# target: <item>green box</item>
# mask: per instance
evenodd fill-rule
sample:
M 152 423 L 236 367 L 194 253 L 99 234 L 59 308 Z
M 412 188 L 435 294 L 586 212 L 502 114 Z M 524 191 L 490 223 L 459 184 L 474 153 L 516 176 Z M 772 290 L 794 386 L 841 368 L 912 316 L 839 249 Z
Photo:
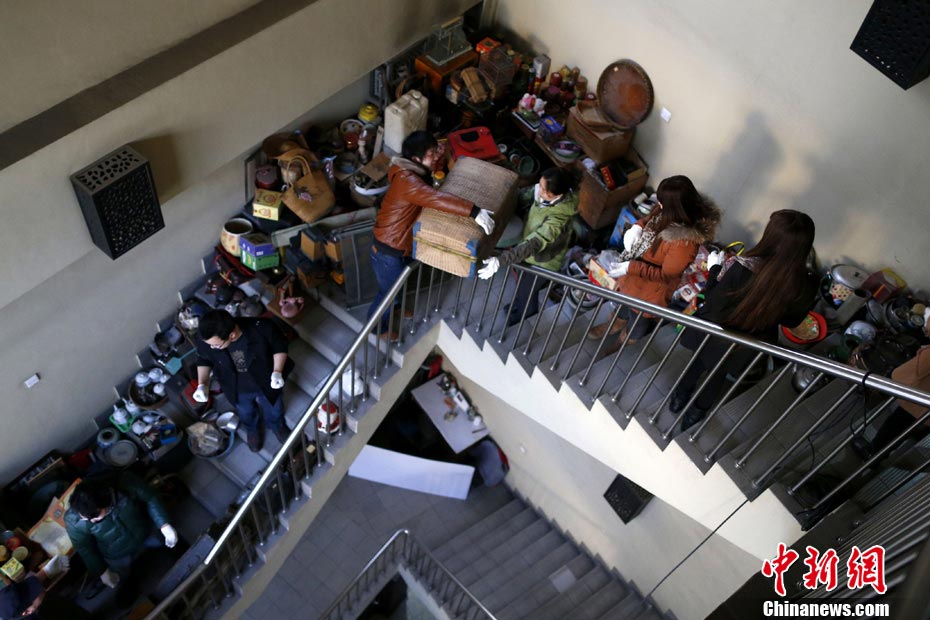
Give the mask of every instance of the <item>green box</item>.
M 241 261 L 244 266 L 255 271 L 272 268 L 279 265 L 280 259 L 278 252 L 274 252 L 268 255 L 257 257 L 247 252 L 243 251 L 241 255 Z

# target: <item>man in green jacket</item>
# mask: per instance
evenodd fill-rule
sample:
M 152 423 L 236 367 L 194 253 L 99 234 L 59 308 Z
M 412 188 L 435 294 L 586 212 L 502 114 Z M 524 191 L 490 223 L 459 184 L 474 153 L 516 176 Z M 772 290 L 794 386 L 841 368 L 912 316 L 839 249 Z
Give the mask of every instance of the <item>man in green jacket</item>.
M 567 171 L 557 168 L 550 168 L 542 173 L 539 183 L 520 194 L 521 206 L 531 203 L 523 229 L 521 242 L 515 246 L 506 250 L 497 257 L 492 257 L 483 261 L 484 265 L 478 272 L 480 278 L 489 279 L 502 267 L 522 262 L 553 271 L 559 271 L 572 241 L 572 218 L 577 212 L 578 199 L 572 188 L 573 178 Z M 526 307 L 526 317 L 534 315 L 538 312 L 538 293 L 546 284 L 544 279 L 525 274 L 521 281 L 508 314 L 508 326 L 518 323 Z
M 91 578 L 99 577 L 106 586 L 113 588 L 128 574 L 133 561 L 146 549 L 162 546 L 173 547 L 178 543 L 178 534 L 168 521 L 168 515 L 155 490 L 130 472 L 122 472 L 113 479 L 82 481 L 71 495 L 69 508 L 64 517 L 67 534 L 84 562 Z M 153 524 L 160 529 L 163 542 L 153 531 Z

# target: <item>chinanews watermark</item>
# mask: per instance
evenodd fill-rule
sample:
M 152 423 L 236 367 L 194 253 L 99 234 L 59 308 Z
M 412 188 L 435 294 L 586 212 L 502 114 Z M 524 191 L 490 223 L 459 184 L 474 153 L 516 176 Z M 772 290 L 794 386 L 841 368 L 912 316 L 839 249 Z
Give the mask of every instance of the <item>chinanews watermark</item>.
M 852 547 L 845 561 L 845 577 L 840 581 L 840 558 L 836 550 L 831 548 L 822 553 L 817 548 L 810 546 L 805 547 L 807 556 L 802 562 L 808 569 L 802 576 L 801 585 L 808 590 L 816 590 L 822 586 L 822 591 L 832 592 L 838 589 L 857 590 L 872 588 L 875 594 L 883 595 L 888 591 L 885 579 L 885 551 L 882 546 L 876 545 L 863 550 L 856 546 Z M 836 599 L 816 602 L 808 599 L 802 602 L 772 600 L 764 601 L 762 611 L 764 617 L 800 618 L 805 617 L 890 617 L 890 604 L 880 602 L 836 602 Z M 773 580 L 774 591 L 780 597 L 786 597 L 785 574 L 800 558 L 800 553 L 787 547 L 784 543 L 779 543 L 775 557 L 764 561 L 761 571 L 762 575 Z

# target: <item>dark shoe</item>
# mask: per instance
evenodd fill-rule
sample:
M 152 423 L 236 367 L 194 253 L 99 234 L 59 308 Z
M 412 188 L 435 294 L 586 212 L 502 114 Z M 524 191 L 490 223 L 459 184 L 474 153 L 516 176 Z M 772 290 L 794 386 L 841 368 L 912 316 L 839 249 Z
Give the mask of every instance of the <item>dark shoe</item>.
M 685 433 L 688 429 L 702 421 L 706 415 L 707 411 L 694 406 L 688 409 L 683 418 L 681 424 L 681 432 Z
M 610 336 L 616 334 L 622 331 L 628 322 L 622 319 L 618 319 L 612 324 L 606 323 L 593 327 L 587 334 L 587 339 L 594 340 L 599 340 L 609 331 Z
M 283 423 L 274 428 L 274 433 L 279 442 L 283 444 L 290 434 L 292 430 L 285 424 Z
M 851 446 L 854 453 L 863 461 L 868 461 L 874 456 L 874 452 L 871 443 L 862 436 L 857 436 L 852 441 Z
M 676 390 L 672 395 L 668 406 L 670 411 L 676 414 L 680 413 L 692 395 L 683 393 Z
M 260 434 L 256 432 L 255 433 L 247 432 L 247 442 L 249 449 L 253 452 L 258 452 L 262 449 L 263 445 L 263 440 Z

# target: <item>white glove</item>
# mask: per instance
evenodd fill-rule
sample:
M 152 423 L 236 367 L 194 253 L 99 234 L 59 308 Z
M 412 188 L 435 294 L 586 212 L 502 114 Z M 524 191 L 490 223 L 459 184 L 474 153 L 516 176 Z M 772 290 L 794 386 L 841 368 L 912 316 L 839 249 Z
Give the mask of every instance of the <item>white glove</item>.
M 715 266 L 723 265 L 725 258 L 725 253 L 722 251 L 712 251 L 708 256 L 706 260 L 707 269 L 709 270 Z
M 68 571 L 70 567 L 70 558 L 66 555 L 54 555 L 42 568 L 42 572 L 44 572 L 48 580 L 54 580 Z
M 623 261 L 614 269 L 607 273 L 610 277 L 615 278 L 621 277 L 627 275 L 629 269 L 630 261 Z
M 284 387 L 285 382 L 282 373 L 276 371 L 271 373 L 270 384 L 272 389 L 280 389 Z
M 481 279 L 490 279 L 500 269 L 500 260 L 496 257 L 491 257 L 491 258 L 483 260 L 484 267 L 478 270 L 478 277 Z
M 177 544 L 178 540 L 178 535 L 176 530 L 169 524 L 164 524 L 160 529 L 165 539 L 165 545 L 169 548 L 173 548 Z
M 623 236 L 623 245 L 625 250 L 630 250 L 638 243 L 642 236 L 643 232 L 643 228 L 639 224 L 634 224 L 631 228 L 626 231 Z
M 204 403 L 208 402 L 209 398 L 206 392 L 206 386 L 203 384 L 198 384 L 197 388 L 194 392 L 192 396 L 193 400 L 199 403 Z
M 475 217 L 475 220 L 479 226 L 483 229 L 486 235 L 491 235 L 494 229 L 495 224 L 491 212 L 482 208 Z
M 108 587 L 112 589 L 116 587 L 120 580 L 119 575 L 115 572 L 107 568 L 100 576 L 101 581 Z

